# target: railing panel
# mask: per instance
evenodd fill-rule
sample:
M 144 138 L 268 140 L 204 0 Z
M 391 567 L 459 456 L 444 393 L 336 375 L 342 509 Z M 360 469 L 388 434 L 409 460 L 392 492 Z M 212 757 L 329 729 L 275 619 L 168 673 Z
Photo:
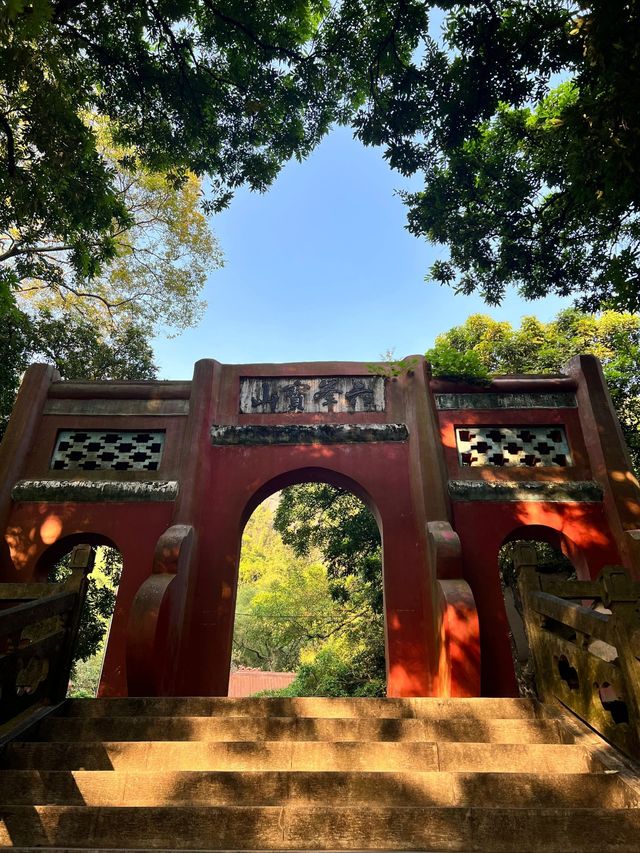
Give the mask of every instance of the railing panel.
M 634 757 L 640 757 L 640 663 L 637 652 L 640 635 L 640 584 L 631 580 L 620 567 L 606 567 L 598 580 L 583 582 L 546 576 L 536 571 L 531 549 L 526 549 L 527 562 L 519 558 L 520 579 L 519 583 L 527 632 L 534 661 L 537 690 L 542 701 L 558 701 L 613 744 Z M 574 599 L 602 604 L 608 612 L 595 611 Z
M 72 575 L 62 584 L 0 584 L 0 603 L 5 609 L 0 609 L 0 745 L 12 738 L 65 698 L 87 585 L 87 576 L 93 565 L 93 550 L 85 546 L 78 546 L 71 555 Z
M 638 740 L 634 725 L 629 720 L 629 709 L 625 680 L 618 664 L 603 659 L 593 654 L 587 653 L 574 643 L 556 636 L 545 638 L 545 647 L 542 653 L 540 675 L 536 671 L 536 680 L 547 700 L 552 696 L 608 740 L 629 754 L 637 754 Z
M 37 705 L 43 704 L 48 700 L 56 681 L 55 661 L 64 647 L 67 631 L 60 631 L 42 639 L 23 650 L 14 652 L 0 658 L 0 682 L 3 688 L 3 698 L 0 704 L 0 727 L 14 718 Z
M 533 592 L 532 597 L 533 607 L 539 614 L 573 629 L 581 633 L 589 635 L 604 642 L 613 644 L 614 636 L 612 624 L 607 614 L 595 611 L 571 601 L 565 601 L 545 592 Z
M 52 595 L 34 602 L 26 602 L 15 606 L 0 613 L 0 640 L 8 637 L 31 626 L 39 624 L 54 617 L 63 615 L 74 609 L 78 594 L 65 592 Z
M 29 583 L 4 583 L 0 585 L 0 598 L 3 603 L 34 600 L 51 595 L 53 591 L 51 587 L 63 587 L 63 584 Z

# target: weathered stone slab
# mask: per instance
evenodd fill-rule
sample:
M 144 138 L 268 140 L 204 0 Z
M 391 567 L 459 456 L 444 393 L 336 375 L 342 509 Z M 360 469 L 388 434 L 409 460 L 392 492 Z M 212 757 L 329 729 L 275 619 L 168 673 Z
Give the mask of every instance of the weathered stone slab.
M 341 412 L 353 414 L 364 412 L 380 412 L 385 410 L 385 380 L 383 376 L 362 376 L 302 377 L 241 377 L 240 382 L 240 414 L 273 413 L 330 413 Z
M 63 502 L 67 501 L 82 502 L 147 501 L 174 501 L 178 493 L 178 481 L 146 481 L 48 480 L 20 480 L 14 486 L 10 495 L 15 502 Z
M 230 425 L 213 425 L 210 432 L 212 445 L 293 445 L 355 443 L 390 441 L 406 441 L 409 434 L 405 424 L 392 423 L 372 424 L 324 424 L 313 424 L 268 425 L 264 424 Z
M 545 482 L 525 481 L 450 480 L 448 486 L 449 493 L 452 499 L 458 501 L 529 501 L 552 502 L 601 502 L 603 498 L 602 488 L 594 481 Z
M 7 848 L 42 848 L 50 850 L 108 850 L 273 851 L 292 850 L 408 851 L 510 853 L 639 853 L 640 813 L 635 809 L 571 808 L 521 808 L 517 806 L 490 808 L 432 806 L 426 807 L 343 806 L 332 804 L 320 806 L 253 806 L 121 808 L 70 806 L 6 806 L 0 826 L 0 843 Z
M 566 392 L 544 393 L 447 393 L 435 394 L 436 407 L 441 410 L 450 410 L 537 409 L 575 408 L 577 404 L 575 394 Z
M 558 773 L 449 773 L 445 771 L 376 772 L 274 771 L 235 772 L 231 771 L 175 771 L 151 773 L 144 770 L 130 772 L 5 770 L 0 775 L 0 801 L 4 805 L 64 805 L 121 807 L 172 806 L 219 806 L 320 805 L 333 801 L 345 806 L 481 806 L 491 808 L 517 803 L 518 807 L 589 807 L 596 803 L 605 808 L 637 808 L 638 801 L 615 773 L 574 774 Z
M 282 717 L 289 716 L 321 718 L 382 718 L 463 719 L 467 720 L 547 718 L 549 706 L 544 706 L 529 698 L 362 698 L 346 697 L 338 698 L 316 697 L 247 697 L 239 698 L 217 697 L 119 697 L 121 698 L 68 699 L 61 712 L 65 717 L 137 717 L 142 715 L 227 717 L 248 716 L 252 718 L 270 716 Z
M 45 404 L 43 414 L 48 415 L 114 416 L 166 416 L 187 415 L 189 411 L 189 399 L 167 399 L 97 399 L 49 399 Z
M 170 741 L 147 741 L 37 742 L 12 742 L 6 748 L 2 767 L 8 769 L 77 770 L 154 771 L 231 771 L 235 772 L 274 771 L 434 771 L 438 770 L 437 744 L 429 742 L 386 742 L 248 741 L 244 742 Z M 505 746 L 498 744 L 483 744 L 490 749 Z M 563 745 L 563 749 L 574 750 L 574 745 Z M 544 748 L 553 749 L 554 744 L 545 744 Z M 529 750 L 531 745 L 517 745 Z
M 126 741 L 147 741 L 156 739 L 166 741 L 246 742 L 285 741 L 349 742 L 364 741 L 393 742 L 428 742 L 443 741 L 509 743 L 521 742 L 548 743 L 569 742 L 557 720 L 530 720 L 512 719 L 500 720 L 393 718 L 336 718 L 244 716 L 178 717 L 145 715 L 137 717 L 50 717 L 38 724 L 37 737 L 55 742 Z

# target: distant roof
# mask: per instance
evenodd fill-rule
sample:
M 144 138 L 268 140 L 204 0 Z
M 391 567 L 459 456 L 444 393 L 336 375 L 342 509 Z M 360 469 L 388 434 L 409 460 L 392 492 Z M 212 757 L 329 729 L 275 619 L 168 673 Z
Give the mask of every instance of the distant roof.
M 243 697 L 250 696 L 265 690 L 274 690 L 283 688 L 292 683 L 297 674 L 290 672 L 275 672 L 252 669 L 244 669 L 230 673 L 228 697 Z

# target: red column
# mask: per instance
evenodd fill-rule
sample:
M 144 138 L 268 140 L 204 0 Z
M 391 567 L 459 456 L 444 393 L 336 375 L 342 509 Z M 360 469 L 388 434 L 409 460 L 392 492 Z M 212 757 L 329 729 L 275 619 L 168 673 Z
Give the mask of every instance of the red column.
M 609 524 L 625 567 L 636 577 L 640 577 L 640 487 L 633 472 L 630 459 L 599 361 L 593 356 L 576 356 L 570 360 L 564 370 L 577 381 L 578 412 L 593 474 L 604 489 L 604 504 Z
M 0 470 L 2 474 L 0 481 L 0 530 L 5 531 L 11 509 L 11 491 L 16 481 L 21 477 L 27 457 L 40 424 L 45 403 L 51 383 L 60 379 L 60 374 L 53 366 L 45 364 L 33 364 L 25 372 L 6 432 L 0 445 Z M 8 550 L 6 541 L 3 534 L 0 549 L 0 568 L 3 580 L 8 581 L 14 577 L 14 568 Z

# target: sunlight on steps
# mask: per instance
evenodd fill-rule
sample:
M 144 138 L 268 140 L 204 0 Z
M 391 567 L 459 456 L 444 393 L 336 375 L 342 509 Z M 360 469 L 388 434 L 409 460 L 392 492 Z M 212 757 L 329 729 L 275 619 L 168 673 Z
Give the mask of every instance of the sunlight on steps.
M 640 782 L 633 765 L 570 715 L 528 699 L 268 699 L 161 698 L 72 700 L 4 749 L 0 766 L 0 845 L 18 850 L 252 850 L 501 851 L 505 852 L 640 851 Z

